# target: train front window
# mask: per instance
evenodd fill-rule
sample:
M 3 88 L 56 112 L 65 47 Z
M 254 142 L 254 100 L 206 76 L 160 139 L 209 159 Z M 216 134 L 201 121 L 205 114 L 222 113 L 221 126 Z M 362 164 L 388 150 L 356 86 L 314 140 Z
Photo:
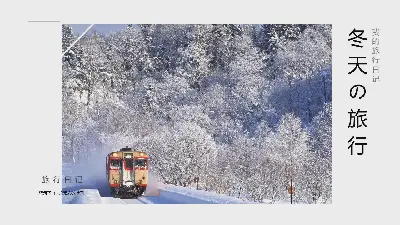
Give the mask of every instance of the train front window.
M 129 170 L 132 170 L 133 168 L 133 159 L 127 158 L 129 159 L 125 159 L 125 168 Z
M 110 160 L 110 169 L 119 169 L 120 167 L 120 160 Z
M 147 164 L 147 160 L 145 159 L 136 159 L 135 162 L 135 167 L 138 168 L 146 168 Z

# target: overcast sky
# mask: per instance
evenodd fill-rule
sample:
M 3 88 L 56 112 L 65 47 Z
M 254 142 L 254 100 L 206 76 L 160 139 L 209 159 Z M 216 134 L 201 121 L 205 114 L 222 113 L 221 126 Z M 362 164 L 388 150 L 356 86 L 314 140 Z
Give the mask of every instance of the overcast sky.
M 101 33 L 108 34 L 108 33 L 117 31 L 122 29 L 128 24 L 95 24 L 88 32 L 87 34 L 89 34 L 95 30 Z M 79 35 L 83 33 L 90 25 L 91 24 L 69 24 L 72 28 L 75 35 Z

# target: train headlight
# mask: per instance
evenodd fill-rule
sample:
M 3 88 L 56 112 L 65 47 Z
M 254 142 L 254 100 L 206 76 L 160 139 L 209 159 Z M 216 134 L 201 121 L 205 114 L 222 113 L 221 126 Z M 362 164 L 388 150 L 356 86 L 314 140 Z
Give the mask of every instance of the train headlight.
M 141 152 L 140 155 L 141 156 L 145 155 Z
M 119 155 L 117 153 L 113 153 L 113 157 L 117 157 Z

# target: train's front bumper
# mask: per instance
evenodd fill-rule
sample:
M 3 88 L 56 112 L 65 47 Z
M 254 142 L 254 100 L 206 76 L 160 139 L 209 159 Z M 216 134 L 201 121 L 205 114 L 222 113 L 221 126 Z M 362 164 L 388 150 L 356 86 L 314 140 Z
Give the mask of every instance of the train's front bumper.
M 128 182 L 128 183 L 122 185 L 117 188 L 118 190 L 118 192 L 135 193 L 137 193 L 138 192 L 141 185 L 139 184 L 133 184 L 132 182 Z

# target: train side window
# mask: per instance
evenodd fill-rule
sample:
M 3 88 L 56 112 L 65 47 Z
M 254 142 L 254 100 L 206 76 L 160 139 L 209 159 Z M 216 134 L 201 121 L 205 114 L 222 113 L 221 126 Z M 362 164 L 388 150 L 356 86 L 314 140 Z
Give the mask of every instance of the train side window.
M 119 169 L 120 167 L 120 161 L 118 160 L 110 160 L 110 169 Z

